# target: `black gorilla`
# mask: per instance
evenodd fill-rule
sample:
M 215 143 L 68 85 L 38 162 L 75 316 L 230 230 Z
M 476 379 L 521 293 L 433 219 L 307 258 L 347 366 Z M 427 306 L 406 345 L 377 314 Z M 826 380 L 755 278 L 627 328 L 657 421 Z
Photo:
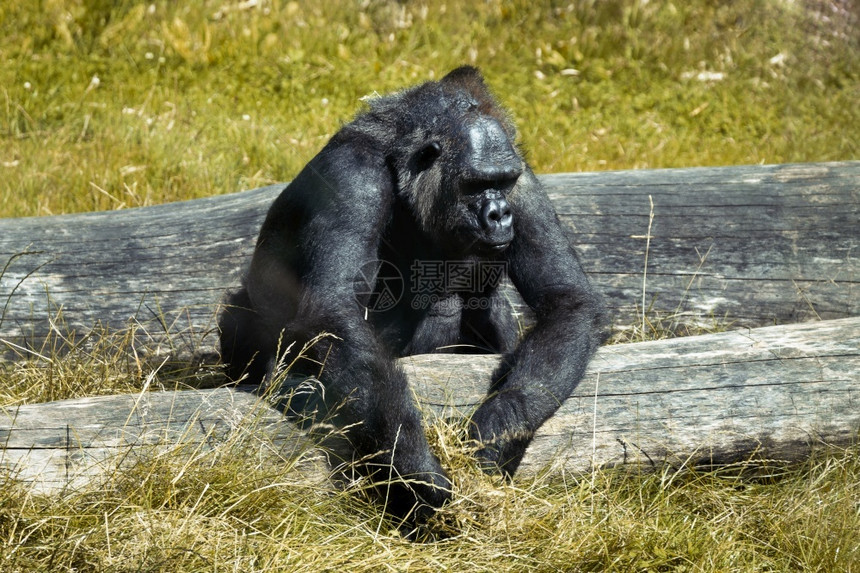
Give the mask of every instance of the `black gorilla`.
M 271 383 L 287 363 L 291 380 L 298 375 L 313 381 L 315 390 L 295 395 L 287 408 L 312 420 L 327 419 L 344 430 L 342 454 L 361 461 L 360 468 L 385 490 L 388 510 L 403 517 L 416 508 L 440 507 L 450 496 L 450 482 L 428 445 L 402 369 L 393 361 L 396 357 L 446 349 L 505 353 L 503 365 L 494 373 L 487 398 L 471 418 L 470 433 L 480 444 L 478 455 L 483 466 L 512 476 L 536 430 L 554 413 L 578 383 L 603 334 L 603 305 L 588 281 L 544 190 L 514 145 L 515 131 L 475 68 L 462 67 L 442 79 L 370 101 L 368 109 L 342 128 L 274 201 L 263 224 L 243 288 L 230 296 L 220 319 L 222 353 L 232 379 Z M 520 342 L 509 304 L 497 287 L 506 273 L 537 317 L 536 325 Z

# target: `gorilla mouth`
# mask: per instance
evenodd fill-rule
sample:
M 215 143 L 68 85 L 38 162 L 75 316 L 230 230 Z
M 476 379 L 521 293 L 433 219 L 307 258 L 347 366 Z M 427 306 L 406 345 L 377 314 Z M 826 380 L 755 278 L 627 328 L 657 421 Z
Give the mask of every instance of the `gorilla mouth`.
M 482 250 L 489 252 L 495 253 L 499 253 L 507 249 L 510 245 L 512 241 L 508 240 L 503 242 L 493 243 L 482 243 L 481 246 Z

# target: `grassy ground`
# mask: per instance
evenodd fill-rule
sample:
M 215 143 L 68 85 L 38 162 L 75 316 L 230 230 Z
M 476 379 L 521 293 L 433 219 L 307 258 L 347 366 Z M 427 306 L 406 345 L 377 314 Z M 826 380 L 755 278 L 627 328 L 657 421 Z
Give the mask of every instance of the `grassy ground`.
M 665 471 L 640 475 L 608 470 L 577 476 L 546 475 L 505 484 L 481 474 L 468 455 L 468 445 L 457 439 L 458 431 L 437 419 L 429 428 L 431 443 L 454 478 L 455 498 L 434 525 L 435 536 L 419 535 L 417 542 L 404 539 L 376 507 L 363 499 L 360 485 L 341 491 L 293 472 L 293 460 L 257 455 L 262 448 L 245 446 L 265 436 L 240 433 L 214 451 L 202 452 L 191 447 L 160 452 L 113 476 L 106 485 L 50 497 L 30 495 L 11 479 L 0 484 L 0 561 L 3 571 L 286 571 L 721 571 L 856 571 L 860 561 L 860 449 L 821 451 L 800 467 L 772 466 L 770 476 L 742 477 L 735 468 L 706 473 Z
M 430 417 L 429 439 L 454 479 L 455 500 L 433 524 L 433 532 L 408 541 L 362 494 L 362 483 L 341 491 L 294 471 L 295 460 L 260 454 L 265 434 L 238 430 L 215 450 L 201 451 L 192 446 L 157 452 L 114 474 L 103 487 L 89 487 L 53 496 L 32 495 L 10 478 L 0 474 L 0 569 L 4 572 L 240 571 L 244 572 L 301 571 L 645 571 L 858 571 L 860 559 L 860 445 L 842 451 L 822 449 L 799 467 L 772 463 L 768 472 L 744 473 L 741 466 L 708 472 L 666 470 L 640 474 L 608 469 L 585 475 L 543 475 L 506 484 L 480 473 L 469 454 L 470 445 L 461 441 L 462 429 Z M 36 392 L 54 388 L 55 396 L 138 390 L 150 372 L 128 358 L 128 339 L 105 337 L 106 343 L 94 350 L 81 346 L 46 365 L 18 363 L 0 370 L 5 392 L 30 392 L 30 402 L 46 398 Z M 156 379 L 155 383 L 170 386 L 170 380 Z
M 462 62 L 479 65 L 520 126 L 521 142 L 537 172 L 857 159 L 860 121 L 860 42 L 857 0 L 784 0 L 720 2 L 603 1 L 478 3 L 304 2 L 45 0 L 38 2 L 0 2 L 0 216 L 22 216 L 129 207 L 223 193 L 289 179 L 361 105 L 361 97 L 441 75 Z M 287 461 L 259 461 L 234 442 L 206 455 L 183 452 L 153 458 L 118 476 L 109 487 L 52 497 L 32 496 L 8 479 L 0 485 L 0 571 L 226 571 L 377 570 L 442 571 L 860 571 L 860 450 L 822 451 L 802 467 L 779 468 L 771 478 L 754 480 L 725 473 L 632 475 L 609 471 L 586 476 L 546 476 L 502 485 L 476 471 L 455 431 L 439 422 L 430 427 L 431 437 L 454 476 L 458 500 L 444 516 L 449 537 L 420 543 L 406 541 L 356 492 L 339 493 L 296 477 Z M 140 389 L 152 373 L 131 359 L 121 337 L 108 337 L 42 365 L 0 363 L 0 405 Z M 173 387 L 177 379 L 160 377 L 154 386 Z
M 676 2 L 623 0 L 555 2 L 403 3 L 376 0 L 316 2 L 226 1 L 43 0 L 39 2 L 0 2 L 0 216 L 40 215 L 142 205 L 217 194 L 289 179 L 358 108 L 362 97 L 442 75 L 457 65 L 470 62 L 481 67 L 520 127 L 522 143 L 538 172 L 844 159 L 857 157 L 860 128 L 860 48 L 857 0 L 740 0 L 736 2 Z

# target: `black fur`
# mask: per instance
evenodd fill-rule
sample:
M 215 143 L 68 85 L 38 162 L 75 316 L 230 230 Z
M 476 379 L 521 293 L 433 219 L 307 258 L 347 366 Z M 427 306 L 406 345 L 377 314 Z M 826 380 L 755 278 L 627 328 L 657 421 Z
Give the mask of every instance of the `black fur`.
M 403 517 L 417 507 L 439 507 L 450 498 L 450 481 L 429 448 L 403 372 L 395 363 L 395 357 L 447 349 L 505 353 L 506 359 L 494 376 L 487 399 L 472 417 L 471 436 L 482 444 L 478 454 L 484 467 L 513 475 L 535 431 L 549 418 L 577 385 L 594 350 L 603 339 L 603 305 L 587 279 L 544 190 L 516 148 L 514 129 L 476 69 L 464 66 L 442 79 L 371 101 L 369 108 L 340 130 L 274 202 L 263 225 L 243 288 L 229 297 L 220 321 L 222 354 L 231 377 L 261 383 L 273 381 L 279 364 L 291 364 L 290 374 L 318 379 L 320 389 L 291 404 L 292 410 L 315 420 L 326 418 L 345 431 L 340 452 L 363 463 L 359 466 L 379 484 L 392 477 L 405 479 L 385 489 L 388 510 Z M 538 319 L 520 343 L 508 303 L 497 289 L 502 267 Z M 297 361 L 299 351 L 321 333 L 330 334 L 311 345 Z M 364 263 L 384 260 L 378 276 Z M 474 271 L 480 280 L 457 282 Z

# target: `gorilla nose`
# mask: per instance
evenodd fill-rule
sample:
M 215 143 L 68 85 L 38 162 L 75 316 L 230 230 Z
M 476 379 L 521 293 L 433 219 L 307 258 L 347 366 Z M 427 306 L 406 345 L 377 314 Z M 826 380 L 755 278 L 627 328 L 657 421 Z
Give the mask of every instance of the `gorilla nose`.
M 485 201 L 481 210 L 481 223 L 485 230 L 491 231 L 506 230 L 512 226 L 513 215 L 509 203 L 503 198 L 493 198 Z

